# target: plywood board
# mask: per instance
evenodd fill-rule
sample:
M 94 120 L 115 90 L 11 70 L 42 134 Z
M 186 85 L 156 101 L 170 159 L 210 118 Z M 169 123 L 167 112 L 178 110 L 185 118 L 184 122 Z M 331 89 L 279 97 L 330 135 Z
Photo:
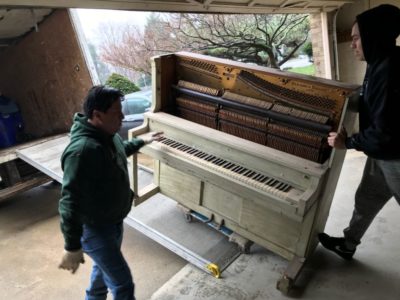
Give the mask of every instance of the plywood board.
M 55 139 L 30 147 L 16 151 L 17 156 L 32 165 L 58 182 L 62 183 L 63 173 L 61 167 L 61 156 L 64 150 L 68 144 L 70 140 L 69 136 L 64 136 L 59 138 Z

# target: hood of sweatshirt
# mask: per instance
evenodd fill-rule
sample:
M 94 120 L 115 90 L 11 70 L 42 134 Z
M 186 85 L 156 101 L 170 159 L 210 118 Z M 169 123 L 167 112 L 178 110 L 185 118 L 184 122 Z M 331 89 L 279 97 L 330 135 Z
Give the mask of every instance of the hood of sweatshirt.
M 109 143 L 113 140 L 113 136 L 99 129 L 88 122 L 88 118 L 84 115 L 80 113 L 76 113 L 73 120 L 73 124 L 70 131 L 71 137 L 71 142 L 82 137 L 89 137 L 94 138 L 105 143 Z
M 384 4 L 371 9 L 359 14 L 356 18 L 359 28 L 364 55 L 364 56 L 368 64 L 372 63 L 379 59 L 387 56 L 395 50 L 396 46 L 396 39 L 400 33 L 400 9 L 394 5 Z

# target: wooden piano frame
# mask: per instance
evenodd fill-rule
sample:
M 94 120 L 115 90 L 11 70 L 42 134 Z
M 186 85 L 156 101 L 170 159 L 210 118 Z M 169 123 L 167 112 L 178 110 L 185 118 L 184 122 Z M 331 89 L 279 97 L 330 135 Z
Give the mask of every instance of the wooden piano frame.
M 286 294 L 293 284 L 306 260 L 314 251 L 318 243 L 317 234 L 323 231 L 327 220 L 332 200 L 346 151 L 332 151 L 329 158 L 321 164 L 234 136 L 172 115 L 167 112 L 169 108 L 174 106 L 174 97 L 172 87 L 181 79 L 212 87 L 226 90 L 235 89 L 237 75 L 244 70 L 271 82 L 300 93 L 334 99 L 336 114 L 332 130 L 335 131 L 342 126 L 352 130 L 356 114 L 346 111 L 350 98 L 355 98 L 357 87 L 333 81 L 283 72 L 278 70 L 249 65 L 196 54 L 182 52 L 152 58 L 153 102 L 151 111 L 145 115 L 145 120 L 142 126 L 129 130 L 130 137 L 143 135 L 150 131 L 161 130 L 167 136 L 184 143 L 265 173 L 290 184 L 302 192 L 292 199 L 281 198 L 275 193 L 269 195 L 228 176 L 194 163 L 153 143 L 142 148 L 142 152 L 155 158 L 154 183 L 138 191 L 137 174 L 137 156 L 132 157 L 132 187 L 136 194 L 135 206 L 157 193 L 161 193 L 173 199 L 186 208 L 197 212 L 230 229 L 239 236 L 256 243 L 289 260 L 289 266 L 276 286 Z M 243 88 L 238 89 L 245 95 L 254 97 L 254 92 Z M 204 73 L 198 70 L 204 68 Z

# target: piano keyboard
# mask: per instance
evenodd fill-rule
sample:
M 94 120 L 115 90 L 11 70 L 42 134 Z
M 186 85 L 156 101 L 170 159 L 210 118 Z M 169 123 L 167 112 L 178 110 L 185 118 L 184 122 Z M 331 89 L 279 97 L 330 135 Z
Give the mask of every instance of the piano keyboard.
M 218 157 L 204 152 L 171 139 L 163 137 L 158 141 L 162 150 L 167 150 L 179 154 L 179 156 L 188 158 L 192 161 L 222 173 L 232 178 L 234 178 L 256 188 L 278 196 L 284 198 L 285 198 L 289 192 L 293 187 L 288 184 L 271 177 L 267 176 L 255 171 Z

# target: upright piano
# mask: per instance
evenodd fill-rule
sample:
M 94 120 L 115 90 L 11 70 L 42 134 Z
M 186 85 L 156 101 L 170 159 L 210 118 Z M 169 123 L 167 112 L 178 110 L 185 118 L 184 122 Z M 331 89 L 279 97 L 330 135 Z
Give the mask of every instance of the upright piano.
M 136 192 L 135 206 L 156 193 L 161 193 L 173 199 L 189 211 L 194 211 L 232 230 L 238 241 L 249 241 L 254 242 L 291 261 L 277 286 L 283 291 L 293 283 L 306 259 L 310 256 L 317 245 L 317 233 L 323 232 L 346 151 L 334 151 L 326 144 L 329 131 L 338 131 L 343 125 L 351 131 L 356 116 L 347 109 L 348 103 L 356 97 L 357 86 L 345 84 L 340 82 L 291 73 L 193 53 L 179 52 L 152 58 L 153 100 L 151 111 L 146 113 L 143 125 L 130 131 L 129 136 L 140 136 L 153 131 L 164 131 L 163 138 L 143 147 L 141 151 L 155 159 L 154 183 L 139 192 L 137 182 L 137 159 L 133 158 L 133 178 L 132 187 Z M 248 252 L 248 243 L 239 243 Z

